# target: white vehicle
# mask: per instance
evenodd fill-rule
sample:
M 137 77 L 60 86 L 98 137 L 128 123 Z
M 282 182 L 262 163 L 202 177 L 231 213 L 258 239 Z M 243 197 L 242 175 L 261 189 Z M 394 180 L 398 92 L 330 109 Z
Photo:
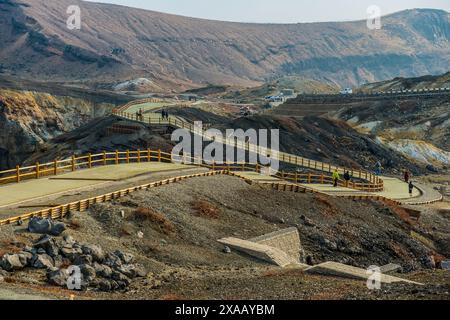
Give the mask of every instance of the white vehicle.
M 346 88 L 342 90 L 341 89 L 340 94 L 344 95 L 348 95 L 353 94 L 353 90 L 350 88 Z

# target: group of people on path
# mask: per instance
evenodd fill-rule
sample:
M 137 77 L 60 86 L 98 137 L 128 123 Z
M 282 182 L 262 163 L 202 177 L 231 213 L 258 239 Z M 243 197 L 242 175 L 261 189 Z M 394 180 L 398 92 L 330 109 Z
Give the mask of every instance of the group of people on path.
M 338 187 L 340 178 L 340 175 L 337 169 L 333 172 L 332 178 L 334 187 Z M 351 176 L 349 171 L 347 171 L 344 173 L 345 187 L 348 187 L 351 180 Z
M 415 187 L 413 182 L 411 179 L 411 174 L 408 170 L 404 170 L 404 180 L 408 185 L 408 190 L 411 197 L 413 196 L 414 189 Z M 337 169 L 333 172 L 332 178 L 333 182 L 333 184 L 335 188 L 339 186 L 340 175 Z M 352 178 L 350 173 L 349 171 L 345 171 L 344 176 L 345 183 L 345 187 L 348 187 L 350 182 Z M 382 171 L 382 166 L 380 161 L 378 161 L 375 166 L 376 170 L 375 171 L 376 175 L 381 175 Z
M 161 111 L 161 115 L 163 120 L 169 120 L 169 113 L 166 109 L 162 109 Z
M 136 112 L 136 120 L 140 121 L 144 121 L 144 117 L 142 108 L 137 111 Z

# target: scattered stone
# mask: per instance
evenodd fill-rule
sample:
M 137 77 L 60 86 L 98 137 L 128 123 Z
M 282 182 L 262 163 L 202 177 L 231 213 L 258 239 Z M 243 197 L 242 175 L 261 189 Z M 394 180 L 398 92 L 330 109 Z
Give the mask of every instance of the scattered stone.
M 91 265 L 93 262 L 93 257 L 90 255 L 78 255 L 80 256 L 76 256 L 73 261 L 72 261 L 74 265 L 85 265 L 83 264 Z
M 83 279 L 87 284 L 96 278 L 96 270 L 91 266 L 87 264 L 85 264 L 79 266 L 81 272 L 83 276 Z
M 65 244 L 66 244 L 72 247 L 76 242 L 73 238 L 73 237 L 69 235 L 65 235 L 63 238 Z
M 56 268 L 60 268 L 64 266 L 67 266 L 71 264 L 71 261 L 69 259 L 65 258 L 60 255 L 54 257 L 54 264 Z
M 231 247 L 225 246 L 223 250 L 223 252 L 227 254 L 231 254 L 231 252 L 232 252 L 230 248 Z
M 302 222 L 305 226 L 311 227 L 315 227 L 315 225 L 313 221 L 305 216 L 306 215 L 302 215 L 300 218 Z
M 113 270 L 108 266 L 106 265 L 97 264 L 99 263 L 94 263 L 93 266 L 96 272 L 97 277 L 106 278 L 108 279 L 111 278 Z
M 121 218 L 125 218 L 125 211 L 123 210 L 121 210 L 120 213 Z
M 144 237 L 144 233 L 141 231 L 140 230 L 137 234 L 137 236 L 139 239 L 143 239 Z
M 47 279 L 50 284 L 58 286 L 63 287 L 67 286 L 67 281 L 70 275 L 67 269 L 59 269 L 59 270 L 47 272 Z
M 98 286 L 99 290 L 105 292 L 109 292 L 113 290 L 112 282 L 106 279 L 101 279 L 98 284 Z
M 122 261 L 118 256 L 113 253 L 108 253 L 104 262 L 104 264 L 112 268 L 118 267 L 118 266 L 122 265 Z
M 118 282 L 118 284 L 122 284 L 122 285 L 126 283 L 127 285 L 128 286 L 131 282 L 130 278 L 129 278 L 123 274 L 117 271 L 113 271 L 112 275 L 112 279 Z
M 118 257 L 119 257 L 124 264 L 131 264 L 134 260 L 134 256 L 131 254 L 125 253 L 119 250 L 117 250 L 113 253 Z
M 5 254 L 0 260 L 0 268 L 1 268 L 7 271 L 22 270 L 25 266 L 25 264 L 23 264 L 18 254 Z
M 68 248 L 65 247 L 60 250 L 62 255 L 70 260 L 70 261 L 74 261 L 80 254 L 81 256 L 83 252 L 82 252 L 81 248 L 74 248 L 76 247 Z
M 53 225 L 50 231 L 50 234 L 54 236 L 60 236 L 66 229 L 66 225 L 63 223 L 57 223 Z
M 38 269 L 46 269 L 53 268 L 54 266 L 54 261 L 52 257 L 46 254 L 39 254 L 34 256 L 31 262 L 31 266 Z
M 30 265 L 33 257 L 33 255 L 32 253 L 23 251 L 24 252 L 19 253 L 18 256 L 21 262 L 24 266 Z
M 101 263 L 103 262 L 105 258 L 105 254 L 103 250 L 100 246 L 86 244 L 81 247 L 83 254 L 87 255 L 91 255 L 94 261 L 97 262 Z
M 34 245 L 34 247 L 38 249 L 38 253 L 42 254 L 43 253 L 45 253 L 52 257 L 55 257 L 59 255 L 59 250 L 58 246 L 53 238 L 47 235 L 43 235 Z M 39 249 L 42 249 L 40 252 Z M 43 252 L 42 251 L 43 249 L 45 251 Z
M 66 227 L 64 223 L 54 223 L 51 219 L 45 218 L 34 217 L 29 221 L 28 226 L 28 231 L 32 233 L 41 234 L 45 234 L 49 235 L 58 236 L 62 234 L 66 229 Z

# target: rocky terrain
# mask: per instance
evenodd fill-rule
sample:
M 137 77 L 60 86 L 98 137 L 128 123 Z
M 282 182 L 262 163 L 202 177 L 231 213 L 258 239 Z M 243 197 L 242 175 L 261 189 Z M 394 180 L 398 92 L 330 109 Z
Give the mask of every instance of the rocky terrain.
M 5 89 L 0 89 L 0 130 L 2 134 L 0 138 L 0 169 L 8 169 L 22 163 L 34 153 L 39 151 L 42 145 L 53 138 L 73 130 L 95 118 L 111 111 L 114 105 L 106 102 L 101 103 L 81 98 L 75 98 L 67 96 L 56 96 L 46 93 L 30 91 L 21 91 Z
M 442 75 L 430 75 L 412 78 L 398 77 L 394 79 L 362 85 L 357 91 L 364 92 L 383 92 L 390 91 L 423 89 L 436 88 L 450 88 L 450 72 Z
M 22 77 L 81 83 L 110 83 L 113 89 L 125 82 L 145 78 L 150 90 L 165 89 L 187 89 L 208 84 L 231 84 L 243 86 L 256 86 L 264 81 L 288 75 L 300 75 L 305 78 L 330 83 L 344 87 L 391 78 L 398 75 L 411 76 L 443 73 L 449 64 L 450 36 L 449 13 L 437 10 L 409 10 L 383 17 L 383 30 L 371 31 L 366 26 L 366 21 L 298 24 L 249 24 L 212 21 L 178 16 L 120 6 L 87 2 L 76 0 L 47 1 L 43 0 L 1 0 L 0 5 L 0 40 L 3 45 L 0 51 L 0 71 Z M 79 5 L 82 12 L 82 30 L 69 30 L 66 25 L 67 16 L 66 11 L 69 5 Z
M 419 221 L 411 220 L 402 208 L 375 202 L 357 202 L 308 194 L 280 193 L 250 185 L 236 178 L 222 176 L 201 178 L 132 194 L 113 202 L 94 206 L 86 213 L 72 212 L 63 222 L 66 228 L 60 236 L 41 236 L 29 232 L 30 226 L 9 226 L 0 228 L 0 251 L 2 271 L 0 279 L 3 287 L 61 299 L 74 295 L 78 299 L 356 299 L 449 299 L 449 279 L 444 270 L 438 270 L 441 260 L 450 254 L 449 247 L 448 211 L 428 209 Z M 302 244 L 301 255 L 303 261 L 313 264 L 331 260 L 365 268 L 371 265 L 401 264 L 403 273 L 399 276 L 425 283 L 424 287 L 402 284 L 385 286 L 382 291 L 368 291 L 364 282 L 307 274 L 299 270 L 283 270 L 238 253 L 225 250 L 216 240 L 223 237 L 232 236 L 246 239 L 289 227 L 296 227 L 299 231 Z M 90 282 L 82 291 L 72 291 L 62 288 L 60 280 L 66 277 L 65 271 L 69 264 L 79 265 Z M 52 232 L 54 227 L 39 221 L 38 226 L 50 227 L 44 232 Z M 13 271 L 8 264 L 8 260 L 21 265 Z M 60 260 L 69 259 L 64 265 L 53 266 Z M 42 265 L 43 260 L 51 263 Z M 105 281 L 114 287 L 104 285 Z
M 294 117 L 300 122 L 307 122 L 308 115 L 314 115 L 332 120 L 343 121 L 359 133 L 372 141 L 381 148 L 394 151 L 421 167 L 427 167 L 432 171 L 448 168 L 450 163 L 450 125 L 450 95 L 443 95 L 432 97 L 408 96 L 400 96 L 389 98 L 384 97 L 358 98 L 357 96 L 347 97 L 337 95 L 317 97 L 311 96 L 299 96 L 272 110 L 269 114 L 286 117 Z M 380 83 L 368 84 L 362 87 L 362 89 L 376 92 L 386 90 L 413 89 L 444 87 L 448 86 L 448 74 L 440 76 L 431 76 L 408 79 L 398 78 Z

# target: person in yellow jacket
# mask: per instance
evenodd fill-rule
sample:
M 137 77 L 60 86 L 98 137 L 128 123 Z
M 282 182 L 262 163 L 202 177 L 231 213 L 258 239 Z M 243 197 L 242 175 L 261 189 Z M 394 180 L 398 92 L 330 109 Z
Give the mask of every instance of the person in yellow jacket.
M 338 187 L 338 183 L 340 179 L 340 176 L 337 170 L 338 169 L 336 169 L 333 174 L 332 177 L 334 183 L 334 187 Z

